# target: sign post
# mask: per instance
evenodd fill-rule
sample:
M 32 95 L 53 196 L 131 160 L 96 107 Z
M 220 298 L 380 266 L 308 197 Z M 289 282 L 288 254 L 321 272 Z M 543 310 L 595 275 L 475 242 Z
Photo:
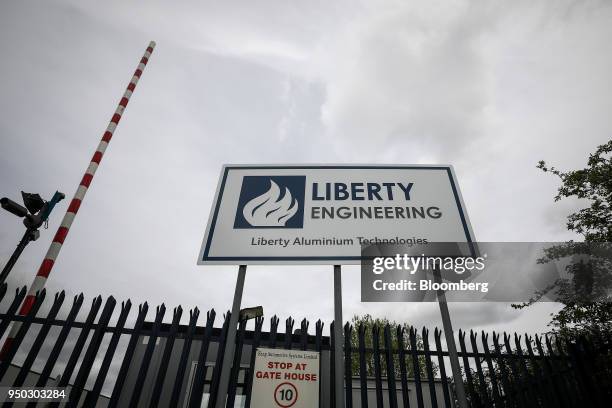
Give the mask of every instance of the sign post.
M 334 337 L 335 341 L 334 346 L 334 370 L 335 376 L 334 380 L 335 398 L 335 406 L 342 408 L 344 407 L 344 375 L 343 352 L 343 346 L 344 342 L 343 337 L 342 299 L 341 269 L 341 265 L 334 265 Z
M 451 322 L 449 310 L 444 291 L 438 290 L 437 295 L 445 337 L 447 345 L 453 378 L 455 385 L 455 390 L 458 402 L 459 408 L 468 408 L 467 400 L 458 355 Z M 437 282 L 441 282 L 440 270 L 435 270 L 434 275 Z
M 224 408 L 226 402 L 235 348 L 235 342 L 237 330 L 238 320 L 246 273 L 246 265 L 240 265 L 239 268 L 229 324 L 226 341 L 226 345 L 221 370 L 221 374 L 218 393 L 217 394 L 216 408 Z

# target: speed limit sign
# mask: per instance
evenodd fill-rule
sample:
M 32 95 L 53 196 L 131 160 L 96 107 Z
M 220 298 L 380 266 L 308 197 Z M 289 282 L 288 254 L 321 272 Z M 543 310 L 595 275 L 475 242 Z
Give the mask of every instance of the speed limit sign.
M 307 351 L 261 348 L 257 348 L 256 353 L 251 401 L 251 406 L 257 407 L 292 408 L 317 408 L 319 401 L 319 353 Z
M 284 382 L 277 386 L 274 393 L 275 397 L 275 401 L 277 405 L 284 408 L 288 408 L 293 406 L 297 402 L 299 394 L 296 386 L 289 382 Z

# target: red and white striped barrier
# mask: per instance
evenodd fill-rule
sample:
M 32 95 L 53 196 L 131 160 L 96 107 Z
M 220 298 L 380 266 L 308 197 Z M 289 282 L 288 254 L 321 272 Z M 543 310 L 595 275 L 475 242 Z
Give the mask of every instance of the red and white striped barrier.
M 102 159 L 106 149 L 121 118 L 132 94 L 155 47 L 155 42 L 151 41 L 131 79 L 115 111 L 83 177 L 50 246 L 19 311 L 19 315 L 27 315 L 34 304 L 36 293 L 42 290 L 53 267 L 78 211 Z M 0 359 L 10 347 L 20 327 L 20 322 L 15 322 L 0 352 Z

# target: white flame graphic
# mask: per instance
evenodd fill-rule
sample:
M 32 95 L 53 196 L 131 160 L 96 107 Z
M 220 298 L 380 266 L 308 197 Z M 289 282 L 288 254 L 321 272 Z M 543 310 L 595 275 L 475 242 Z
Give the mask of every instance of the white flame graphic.
M 296 199 L 293 198 L 289 190 L 285 187 L 284 195 L 281 200 L 281 191 L 278 185 L 272 180 L 270 180 L 271 185 L 269 190 L 263 194 L 253 199 L 246 204 L 243 209 L 243 216 L 248 221 L 251 226 L 262 227 L 280 227 L 285 226 L 286 222 L 298 211 L 299 205 Z

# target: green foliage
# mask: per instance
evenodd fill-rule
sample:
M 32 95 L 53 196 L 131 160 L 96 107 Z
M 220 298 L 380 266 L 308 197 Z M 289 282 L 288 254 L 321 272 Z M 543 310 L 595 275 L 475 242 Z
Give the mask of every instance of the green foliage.
M 374 376 L 375 371 L 373 350 L 374 346 L 374 333 L 378 333 L 379 337 L 379 345 L 381 352 L 380 356 L 381 364 L 381 376 L 387 376 L 387 367 L 385 354 L 381 351 L 385 349 L 385 342 L 384 329 L 388 326 L 391 339 L 391 348 L 394 352 L 393 359 L 394 374 L 396 379 L 400 379 L 399 339 L 401 341 L 405 350 L 410 349 L 410 326 L 406 323 L 400 324 L 394 321 L 390 321 L 386 318 L 373 318 L 371 315 L 367 314 L 362 316 L 354 316 L 351 321 L 352 326 L 350 342 L 353 349 L 352 369 L 353 375 L 359 375 L 360 371 L 358 355 L 359 345 L 359 327 L 362 326 L 365 330 L 365 344 L 366 350 L 365 354 L 366 370 L 368 376 Z M 421 379 L 427 381 L 426 361 L 425 356 L 422 355 L 417 357 Z M 409 351 L 406 351 L 406 366 L 407 376 L 410 378 L 414 377 L 414 367 L 411 356 Z M 416 344 L 418 350 L 424 350 L 424 345 L 422 335 L 416 333 Z M 437 357 L 432 357 L 432 370 L 435 377 L 438 372 L 438 367 L 433 360 Z M 398 337 L 398 333 L 401 333 L 401 337 Z M 433 345 L 430 343 L 430 351 Z M 433 348 L 435 351 L 435 344 Z
M 576 339 L 583 335 L 600 337 L 605 336 L 609 337 L 612 332 L 612 304 L 608 302 L 595 302 L 597 303 L 578 304 L 574 303 L 565 305 L 562 310 L 553 315 L 550 324 L 553 328 L 553 331 L 562 338 L 569 339 Z
M 584 236 L 586 242 L 612 242 L 612 140 L 600 146 L 589 156 L 588 167 L 583 169 L 565 172 L 560 171 L 554 167 L 548 167 L 544 161 L 540 161 L 537 167 L 545 172 L 549 172 L 559 177 L 562 183 L 555 198 L 555 202 L 567 197 L 574 197 L 589 200 L 591 205 L 568 216 L 567 228 Z
M 555 201 L 570 197 L 586 200 L 591 205 L 568 215 L 567 228 L 583 236 L 584 243 L 570 242 L 550 248 L 540 262 L 546 262 L 564 257 L 585 254 L 589 255 L 586 261 L 580 259 L 567 266 L 572 279 L 558 280 L 555 284 L 560 300 L 565 306 L 561 311 L 553 315 L 550 324 L 557 335 L 569 340 L 585 335 L 608 339 L 612 333 L 612 300 L 609 295 L 612 284 L 612 266 L 610 260 L 612 237 L 612 140 L 600 146 L 589 157 L 586 169 L 563 172 L 540 161 L 537 167 L 545 172 L 549 172 L 560 178 L 561 182 Z M 525 307 L 532 302 L 518 307 Z

